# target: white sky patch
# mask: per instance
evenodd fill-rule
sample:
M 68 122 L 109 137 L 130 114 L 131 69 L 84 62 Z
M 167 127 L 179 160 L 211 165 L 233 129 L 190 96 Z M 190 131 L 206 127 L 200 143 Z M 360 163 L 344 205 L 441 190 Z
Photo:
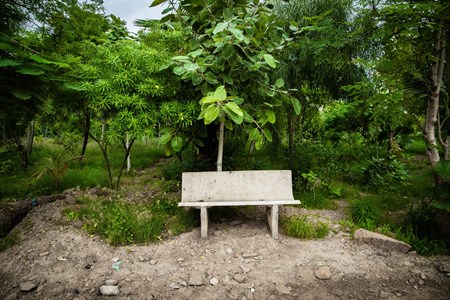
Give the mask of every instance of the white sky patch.
M 132 32 L 136 32 L 141 28 L 134 26 L 135 20 L 140 19 L 160 19 L 162 16 L 161 12 L 168 6 L 163 4 L 155 7 L 149 7 L 154 0 L 104 0 L 104 6 L 107 14 L 112 14 L 118 17 L 127 22 L 127 28 Z

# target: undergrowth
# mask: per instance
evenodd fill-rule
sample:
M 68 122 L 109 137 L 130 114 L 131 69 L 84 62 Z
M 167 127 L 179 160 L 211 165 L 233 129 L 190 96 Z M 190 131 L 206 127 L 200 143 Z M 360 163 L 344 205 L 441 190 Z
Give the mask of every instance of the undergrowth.
M 83 224 L 83 228 L 92 234 L 96 234 L 106 240 L 110 245 L 146 244 L 160 240 L 164 234 L 178 234 L 192 229 L 196 224 L 197 220 L 193 211 L 189 211 L 178 207 L 176 199 L 162 198 L 155 200 L 148 204 L 131 204 L 119 199 L 107 200 L 100 201 L 87 198 L 79 198 L 76 209 L 65 209 L 65 215 L 70 220 L 80 220 Z

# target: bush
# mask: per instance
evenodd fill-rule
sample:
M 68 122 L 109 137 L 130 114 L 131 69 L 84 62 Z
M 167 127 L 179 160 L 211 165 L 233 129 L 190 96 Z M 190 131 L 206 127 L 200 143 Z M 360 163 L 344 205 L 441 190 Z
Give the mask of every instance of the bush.
M 328 235 L 329 231 L 327 224 L 319 221 L 312 222 L 308 221 L 307 216 L 301 217 L 291 217 L 285 220 L 281 220 L 281 225 L 286 235 L 298 238 L 305 239 L 310 239 L 323 238 Z
M 381 189 L 396 190 L 398 185 L 405 185 L 410 177 L 407 169 L 405 165 L 401 161 L 397 160 L 395 156 L 391 156 L 387 158 L 377 158 L 373 157 L 370 159 L 367 167 L 363 168 L 363 184 L 370 187 L 377 189 Z

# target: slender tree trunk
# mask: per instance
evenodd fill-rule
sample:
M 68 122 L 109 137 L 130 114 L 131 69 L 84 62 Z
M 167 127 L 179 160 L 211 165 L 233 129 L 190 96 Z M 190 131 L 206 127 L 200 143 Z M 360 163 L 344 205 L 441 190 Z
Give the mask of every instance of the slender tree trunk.
M 217 171 L 222 171 L 223 154 L 224 138 L 224 121 L 222 121 L 220 122 L 219 133 L 218 154 L 217 159 Z
M 423 132 L 424 130 L 424 135 L 427 145 L 426 155 L 432 167 L 433 167 L 440 161 L 439 153 L 437 147 L 436 134 L 435 130 L 438 118 L 439 101 L 440 89 L 444 66 L 445 49 L 443 40 L 445 33 L 445 29 L 443 25 L 438 31 L 434 47 L 435 59 L 431 62 L 430 85 L 430 93 L 427 104 L 426 117 Z
M 27 143 L 26 148 L 28 157 L 30 155 L 31 155 L 33 147 L 34 138 L 35 128 L 35 122 L 34 120 L 30 122 L 30 123 L 27 130 Z
M 129 151 L 127 150 L 128 151 L 128 155 L 126 156 L 127 162 L 127 172 L 130 172 L 131 168 L 131 155 Z M 129 135 L 127 132 L 126 137 L 126 149 L 129 149 L 130 147 L 130 142 Z M 134 140 L 133 141 L 134 143 Z
M 128 158 L 130 154 L 131 148 L 133 144 L 136 139 L 134 138 L 128 143 L 130 144 L 126 143 L 122 140 L 122 142 L 125 148 L 125 153 L 124 158 L 122 162 L 122 165 L 120 169 L 116 184 L 116 189 L 120 188 L 119 187 L 122 174 L 127 162 L 127 158 Z
M 101 137 L 100 139 L 103 143 L 104 139 L 104 138 L 106 130 L 106 120 L 103 116 L 101 119 L 102 128 L 101 133 Z
M 105 167 L 107 171 L 109 184 L 110 188 L 114 189 L 114 185 L 112 177 L 111 167 L 108 156 L 107 151 L 107 146 L 108 146 L 107 142 L 103 142 L 102 140 L 97 138 L 93 135 L 90 133 L 89 132 L 89 136 L 97 143 L 104 158 L 105 163 Z
M 90 124 L 90 114 L 86 113 L 85 117 L 84 128 L 84 135 L 82 149 L 80 155 L 80 159 L 78 160 L 82 160 L 82 159 L 85 154 L 89 138 Z

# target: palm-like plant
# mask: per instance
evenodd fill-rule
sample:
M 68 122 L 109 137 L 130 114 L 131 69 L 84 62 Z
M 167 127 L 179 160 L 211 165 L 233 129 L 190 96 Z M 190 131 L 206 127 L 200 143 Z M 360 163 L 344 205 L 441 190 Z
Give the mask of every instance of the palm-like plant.
M 65 152 L 52 153 L 49 157 L 44 158 L 45 160 L 44 164 L 40 168 L 37 172 L 32 175 L 35 179 L 35 180 L 39 180 L 43 175 L 48 174 L 53 178 L 56 188 L 59 192 L 61 185 L 61 183 L 67 170 L 68 170 L 70 163 L 71 162 L 80 158 L 80 156 L 74 155 L 76 154 Z

